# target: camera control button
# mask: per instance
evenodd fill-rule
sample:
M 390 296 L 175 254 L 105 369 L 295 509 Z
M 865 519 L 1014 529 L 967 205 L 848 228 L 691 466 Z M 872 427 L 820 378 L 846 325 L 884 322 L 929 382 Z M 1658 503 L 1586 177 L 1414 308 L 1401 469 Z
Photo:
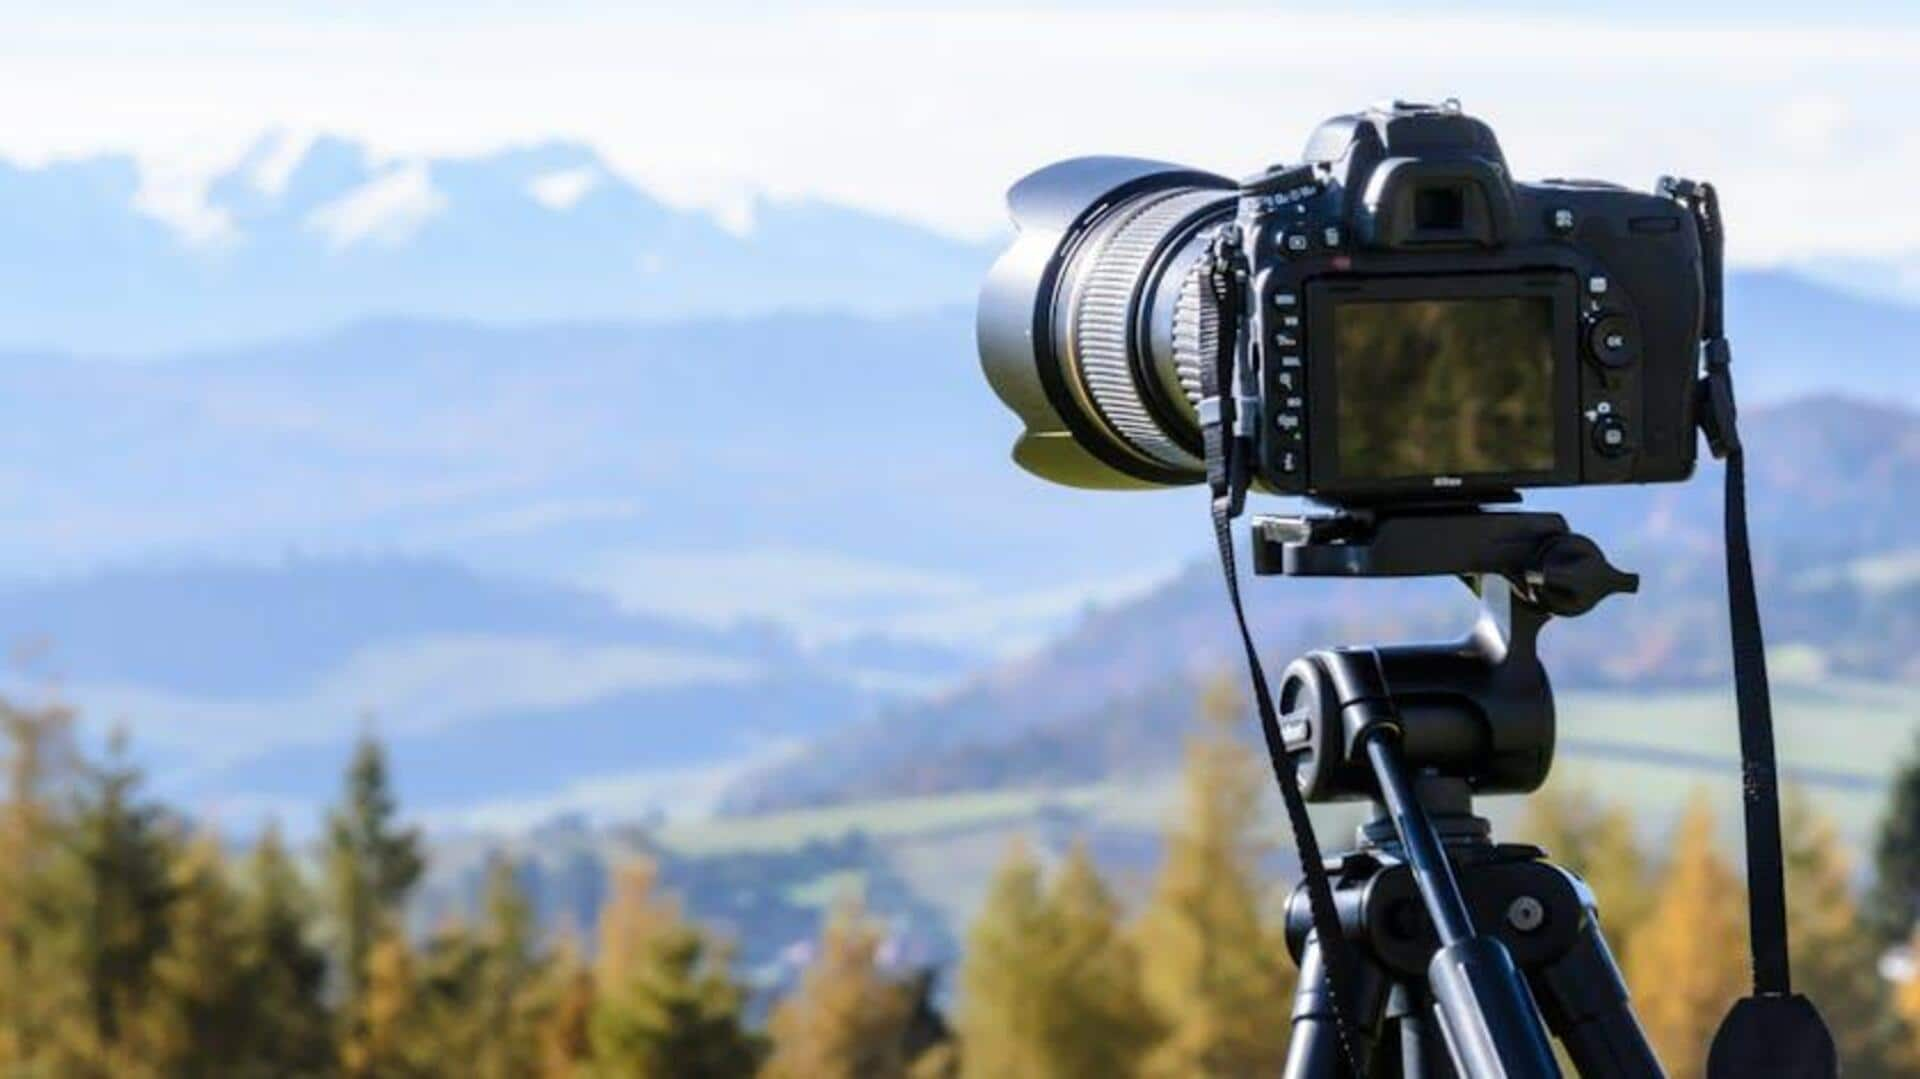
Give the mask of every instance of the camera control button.
M 1301 419 L 1299 412 L 1287 411 L 1281 411 L 1276 414 L 1275 422 L 1278 429 L 1289 434 L 1296 434 L 1300 431 Z
M 1296 474 L 1299 470 L 1300 459 L 1298 452 L 1291 450 L 1283 450 L 1277 456 L 1277 465 L 1280 472 L 1284 474 Z
M 1273 297 L 1273 302 L 1277 308 L 1293 308 L 1297 306 L 1298 302 L 1297 294 L 1289 292 L 1278 292 Z
M 1590 352 L 1599 363 L 1610 368 L 1622 367 L 1632 362 L 1635 350 L 1635 343 L 1627 319 L 1619 315 L 1608 315 L 1595 322 L 1589 332 L 1588 342 Z
M 1285 237 L 1284 243 L 1288 251 L 1294 253 L 1302 253 L 1307 251 L 1309 247 L 1309 236 L 1303 232 L 1290 232 Z
M 1551 226 L 1554 231 L 1562 234 L 1569 233 L 1573 230 L 1575 223 L 1575 214 L 1570 208 L 1561 207 L 1553 210 L 1550 219 Z
M 1322 245 L 1331 249 L 1340 247 L 1343 237 L 1340 229 L 1336 226 L 1325 227 L 1322 233 Z
M 1593 424 L 1591 435 L 1594 447 L 1602 455 L 1608 457 L 1619 457 L 1630 451 L 1631 447 L 1627 426 L 1617 415 L 1609 414 L 1599 417 Z

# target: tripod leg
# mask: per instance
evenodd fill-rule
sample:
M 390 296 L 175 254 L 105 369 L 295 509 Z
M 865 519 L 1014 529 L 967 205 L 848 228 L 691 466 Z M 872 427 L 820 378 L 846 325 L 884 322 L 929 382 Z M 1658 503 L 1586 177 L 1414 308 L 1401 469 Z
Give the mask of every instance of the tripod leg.
M 1301 949 L 1298 982 L 1293 1009 L 1291 1034 L 1283 1079 L 1345 1079 L 1350 1076 L 1341 1049 L 1333 999 L 1317 938 L 1309 936 Z M 1390 987 L 1383 971 L 1361 953 L 1354 990 L 1358 997 L 1355 1053 L 1368 1062 L 1368 1075 L 1381 1074 L 1373 1064 L 1381 1020 Z
M 1406 1079 L 1455 1079 L 1456 1074 L 1442 1036 L 1433 1020 L 1431 998 L 1424 993 L 1404 986 L 1399 991 L 1409 999 L 1396 1020 L 1401 1043 L 1400 1075 Z
M 1593 909 L 1590 905 L 1576 942 L 1557 960 L 1532 972 L 1529 979 L 1550 1028 L 1561 1041 L 1581 1077 L 1623 1077 L 1627 1079 L 1664 1079 L 1664 1071 L 1632 1011 L 1627 987 L 1602 935 Z

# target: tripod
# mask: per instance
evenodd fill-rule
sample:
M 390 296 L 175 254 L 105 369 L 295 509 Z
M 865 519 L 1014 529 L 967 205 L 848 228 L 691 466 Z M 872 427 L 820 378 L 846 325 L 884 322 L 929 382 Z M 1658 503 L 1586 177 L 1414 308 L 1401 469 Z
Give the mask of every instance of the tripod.
M 1551 765 L 1555 726 L 1551 690 L 1536 650 L 1537 635 L 1551 617 L 1580 615 L 1610 594 L 1637 590 L 1637 578 L 1614 569 L 1592 541 L 1569 531 L 1559 515 L 1457 508 L 1255 520 L 1255 572 L 1296 576 L 1461 576 L 1481 596 L 1482 614 L 1469 637 L 1447 644 L 1345 648 L 1312 653 L 1291 663 L 1280 683 L 1281 732 L 1307 802 L 1371 799 L 1377 811 L 1352 850 L 1327 865 L 1348 967 L 1340 988 L 1353 1052 L 1372 1076 L 1556 1076 L 1560 1072 L 1547 1037 L 1549 1028 L 1582 1076 L 1660 1077 L 1664 1074 L 1630 1008 L 1627 990 L 1601 933 L 1590 891 L 1535 847 L 1494 843 L 1486 820 L 1473 814 L 1473 794 L 1528 793 L 1543 783 Z M 1286 936 L 1300 971 L 1286 1079 L 1346 1075 L 1327 949 L 1316 932 L 1304 886 L 1289 901 Z

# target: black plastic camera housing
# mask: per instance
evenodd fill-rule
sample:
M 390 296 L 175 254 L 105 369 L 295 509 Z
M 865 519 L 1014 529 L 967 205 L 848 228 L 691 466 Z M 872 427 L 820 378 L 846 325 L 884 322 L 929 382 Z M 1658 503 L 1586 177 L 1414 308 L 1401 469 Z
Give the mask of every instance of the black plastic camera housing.
M 980 350 L 990 383 L 1026 424 L 1014 456 L 1025 468 L 1053 481 L 1088 487 L 1160 486 L 1201 482 L 1200 365 L 1211 363 L 1218 333 L 1233 333 L 1242 363 L 1258 374 L 1256 482 L 1264 489 L 1348 505 L 1494 500 L 1524 487 L 1684 480 L 1695 464 L 1694 415 L 1703 296 L 1700 238 L 1686 209 L 1670 198 L 1585 179 L 1514 182 L 1492 129 L 1455 106 L 1399 104 L 1326 120 L 1309 139 L 1302 164 L 1277 166 L 1240 183 L 1166 164 L 1121 158 L 1076 158 L 1029 175 L 1009 195 L 1020 236 L 983 288 L 979 317 Z M 1223 228 L 1238 228 L 1245 315 L 1223 327 L 1203 279 L 1210 239 Z

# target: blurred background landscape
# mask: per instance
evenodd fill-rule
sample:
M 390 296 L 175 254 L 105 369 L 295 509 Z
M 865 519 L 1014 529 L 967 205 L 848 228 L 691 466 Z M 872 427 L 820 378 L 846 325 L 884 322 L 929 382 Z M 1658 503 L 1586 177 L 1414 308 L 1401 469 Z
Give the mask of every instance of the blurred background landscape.
M 1750 460 L 1753 522 L 1787 776 L 1825 822 L 1846 882 L 1865 886 L 1893 780 L 1920 720 L 1920 213 L 1901 191 L 1920 150 L 1886 88 L 1911 87 L 1912 12 L 1860 4 L 1859 23 L 1743 4 L 1740 25 L 1670 24 L 1637 2 L 1596 23 L 1541 19 L 1492 3 L 1451 15 L 1468 55 L 1429 55 L 1436 15 L 1393 6 L 1355 15 L 1061 5 L 1045 12 L 765 10 L 723 3 L 704 15 L 560 5 L 550 17 L 424 4 L 311 12 L 128 3 L 89 19 L 26 5 L 0 51 L 0 91 L 45 106 L 0 135 L 0 691 L 23 713 L 70 708 L 78 751 L 137 769 L 145 796 L 236 850 L 275 826 L 301 860 L 322 841 L 355 749 L 377 741 L 404 820 L 422 827 L 423 876 L 402 903 L 417 934 L 481 910 L 491 866 L 510 865 L 538 926 L 593 927 L 625 864 L 643 858 L 694 918 L 723 927 L 758 1010 L 798 977 L 833 903 L 859 893 L 896 968 L 933 971 L 944 1003 L 962 940 L 1013 840 L 1049 866 L 1079 844 L 1125 905 L 1144 901 L 1180 813 L 1182 755 L 1207 685 L 1236 667 L 1197 491 L 1094 495 L 1044 486 L 1007 461 L 1014 426 L 980 378 L 972 342 L 972 291 L 1005 235 L 997 198 L 1024 169 L 1092 149 L 1173 157 L 1234 174 L 1291 154 L 1320 117 L 1393 94 L 1457 95 L 1496 127 L 1520 175 L 1590 174 L 1642 185 L 1669 170 L 1719 181 L 1731 225 L 1730 317 Z M 1629 807 L 1637 841 L 1659 848 L 1691 803 L 1715 809 L 1730 851 L 1738 782 L 1721 575 L 1719 466 L 1683 485 L 1543 496 L 1645 580 L 1641 594 L 1546 631 L 1562 715 L 1558 783 Z M 1275 661 L 1327 643 L 1448 636 L 1468 624 L 1471 597 L 1451 583 L 1257 581 L 1250 589 L 1256 628 Z M 1230 29 L 1247 41 L 1284 31 L 1302 65 L 1280 75 L 1236 49 L 1205 79 L 1189 45 Z M 1572 37 L 1595 43 L 1542 90 L 1543 47 Z M 1261 789 L 1253 828 L 1270 841 L 1279 808 Z M 1145 56 L 1166 62 L 1121 88 L 1114 71 Z M 1503 830 L 1526 827 L 1513 800 L 1486 806 Z M 1379 62 L 1370 71 L 1338 58 L 1362 39 Z M 1291 855 L 1272 851 L 1259 864 L 1278 886 Z M 1337 843 L 1355 817 L 1333 812 L 1322 834 Z M 415 63 L 421 34 L 441 42 L 435 63 Z M 1056 61 L 1068 40 L 1111 44 Z

